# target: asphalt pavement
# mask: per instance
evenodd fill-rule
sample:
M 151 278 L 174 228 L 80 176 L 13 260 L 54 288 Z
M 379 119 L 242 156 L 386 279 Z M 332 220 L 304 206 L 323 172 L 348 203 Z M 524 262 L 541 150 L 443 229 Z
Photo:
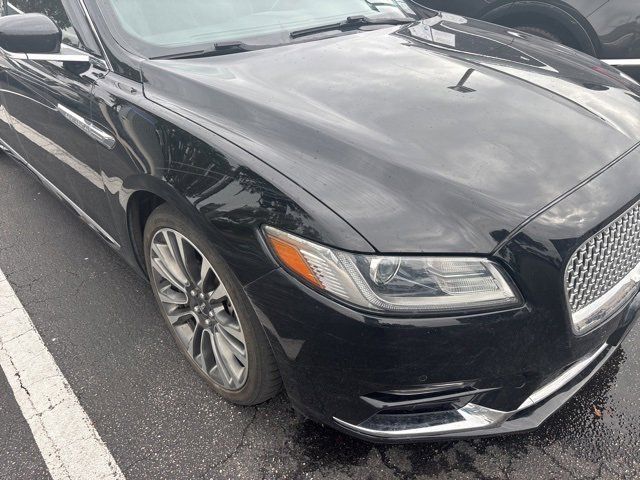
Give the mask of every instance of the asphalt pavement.
M 614 357 L 580 393 L 536 432 L 524 435 L 470 441 L 399 446 L 372 445 L 296 417 L 284 394 L 256 408 L 238 407 L 225 402 L 209 390 L 180 355 L 155 306 L 149 287 L 99 237 L 52 195 L 34 177 L 8 157 L 0 155 L 0 265 L 62 373 L 122 472 L 129 479 L 307 478 L 356 479 L 418 478 L 455 479 L 636 478 L 640 477 L 640 328 L 635 329 Z M 30 479 L 49 478 L 47 467 L 0 369 L 0 479 Z

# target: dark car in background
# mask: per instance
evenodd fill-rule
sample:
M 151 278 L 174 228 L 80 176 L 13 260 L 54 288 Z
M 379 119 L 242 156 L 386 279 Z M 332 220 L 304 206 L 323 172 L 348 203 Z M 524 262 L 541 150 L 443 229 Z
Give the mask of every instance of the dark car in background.
M 208 384 L 225 399 L 245 406 L 265 402 L 283 386 L 295 409 L 307 417 L 368 440 L 398 442 L 480 436 L 526 431 L 538 426 L 584 386 L 620 345 L 640 313 L 640 84 L 587 54 L 525 33 L 455 15 L 415 12 L 405 1 L 331 0 L 15 0 L 0 24 L 0 145 L 84 220 L 151 285 L 161 315 L 185 357 Z
M 636 0 L 411 0 L 420 5 L 487 21 L 534 34 L 569 46 L 604 60 L 608 63 L 640 77 L 640 1 Z

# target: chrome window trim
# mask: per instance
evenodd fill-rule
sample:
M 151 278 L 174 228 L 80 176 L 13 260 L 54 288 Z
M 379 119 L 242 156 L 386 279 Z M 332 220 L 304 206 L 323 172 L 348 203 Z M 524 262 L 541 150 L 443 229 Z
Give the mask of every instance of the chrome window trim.
M 113 72 L 113 67 L 107 54 L 107 51 L 97 29 L 93 20 L 91 17 L 85 2 L 85 0 L 77 0 L 81 8 L 97 42 L 101 50 L 103 57 L 101 60 L 105 63 L 108 71 Z
M 16 53 L 4 51 L 5 55 L 9 58 L 16 60 L 33 61 L 67 62 L 90 62 L 90 56 L 85 53 L 76 55 L 77 54 L 66 54 L 62 53 L 58 54 L 34 54 Z
M 95 66 L 96 66 L 108 72 L 109 68 L 107 62 L 102 58 L 98 57 L 94 55 L 71 45 L 63 44 L 62 46 L 63 48 L 72 50 L 77 53 L 78 57 L 83 55 L 88 57 L 88 62 Z M 66 61 L 74 61 L 72 60 L 63 60 Z M 33 55 L 28 55 L 31 57 Z
M 73 50 L 74 53 L 40 54 L 31 54 L 9 52 L 1 49 L 0 50 L 6 57 L 14 60 L 29 61 L 66 62 L 71 62 L 88 63 L 108 72 L 107 64 L 103 60 L 75 47 L 68 45 L 63 45 L 63 48 Z
M 636 59 L 606 59 L 602 61 L 612 66 L 618 67 L 629 66 L 640 66 L 640 58 Z
M 7 2 L 7 6 L 13 9 L 18 14 L 24 14 L 24 12 L 22 11 L 10 2 Z

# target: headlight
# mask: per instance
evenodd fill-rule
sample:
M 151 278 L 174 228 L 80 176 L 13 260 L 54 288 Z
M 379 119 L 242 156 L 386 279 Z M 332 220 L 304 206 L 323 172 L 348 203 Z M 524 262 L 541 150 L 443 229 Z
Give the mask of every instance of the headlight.
M 266 237 L 271 248 L 284 267 L 301 279 L 317 288 L 352 304 L 369 309 L 387 312 L 446 312 L 493 308 L 497 309 L 518 305 L 520 298 L 498 265 L 486 259 L 476 258 L 359 255 L 332 249 L 270 227 L 264 227 Z

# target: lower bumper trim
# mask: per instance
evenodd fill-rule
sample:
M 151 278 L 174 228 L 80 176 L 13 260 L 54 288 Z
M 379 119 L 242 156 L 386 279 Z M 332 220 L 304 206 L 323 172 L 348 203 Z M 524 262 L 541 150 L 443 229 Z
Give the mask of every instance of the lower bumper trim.
M 563 388 L 579 375 L 602 355 L 610 346 L 606 343 L 598 350 L 577 362 L 555 379 L 542 387 L 525 400 L 519 408 L 514 411 L 508 412 L 496 410 L 470 403 L 457 410 L 447 410 L 407 416 L 391 415 L 377 415 L 358 425 L 353 425 L 333 416 L 333 420 L 339 425 L 358 434 L 385 439 L 419 439 L 497 428 L 518 412 L 525 410 L 542 402 Z
M 601 355 L 609 346 L 606 343 L 594 353 L 586 357 L 579 361 L 554 380 L 536 391 L 519 407 L 517 411 L 521 411 L 531 407 L 541 402 L 555 393 L 569 383 Z
M 489 428 L 502 424 L 511 414 L 472 404 L 469 404 L 457 410 L 427 413 L 421 416 L 412 416 L 414 427 L 408 427 L 397 422 L 391 422 L 376 425 L 376 429 L 368 426 L 366 422 L 358 426 L 353 425 L 334 417 L 334 421 L 346 428 L 368 436 L 388 438 L 417 438 Z

